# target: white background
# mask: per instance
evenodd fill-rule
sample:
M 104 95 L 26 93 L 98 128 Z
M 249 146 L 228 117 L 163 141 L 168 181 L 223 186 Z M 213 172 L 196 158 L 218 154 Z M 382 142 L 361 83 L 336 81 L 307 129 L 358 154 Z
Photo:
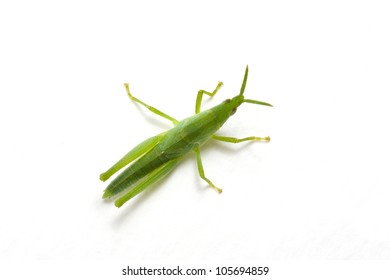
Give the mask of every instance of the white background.
M 100 1 L 5 1 L 0 4 L 0 109 L 1 131 L 0 159 L 2 199 L 0 205 L 1 226 L 0 258 L 11 260 L 99 260 L 156 261 L 163 260 L 237 262 L 260 259 L 281 260 L 373 260 L 390 258 L 389 100 L 390 86 L 390 5 L 388 1 L 345 1 Z M 220 196 L 199 179 L 194 156 L 190 155 L 164 181 L 119 209 L 100 199 L 106 184 L 99 181 L 99 175 L 139 142 L 170 127 L 169 122 L 132 103 L 126 95 L 122 83 L 129 82 L 134 96 L 179 119 L 193 114 L 197 89 L 213 90 L 219 80 L 225 85 L 211 102 L 205 97 L 204 109 L 238 93 L 247 63 L 250 69 L 245 97 L 272 103 L 273 108 L 244 104 L 222 129 L 220 134 L 239 137 L 252 135 L 271 136 L 272 142 L 236 144 L 209 142 L 201 149 L 206 175 L 224 191 Z

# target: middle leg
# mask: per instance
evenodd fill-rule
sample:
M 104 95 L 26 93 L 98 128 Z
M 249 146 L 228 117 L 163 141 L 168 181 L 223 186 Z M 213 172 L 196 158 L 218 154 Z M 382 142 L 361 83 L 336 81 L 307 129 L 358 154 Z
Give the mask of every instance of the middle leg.
M 209 185 L 219 193 L 223 192 L 221 191 L 223 190 L 217 187 L 206 177 L 205 176 L 202 162 L 200 152 L 198 147 L 195 147 L 193 151 L 195 152 L 197 161 L 198 169 L 199 174 L 202 179 L 206 181 Z
M 178 124 L 178 120 L 162 112 L 156 108 L 149 105 L 140 100 L 132 95 L 129 88 L 129 84 L 127 83 L 126 83 L 124 85 L 126 89 L 127 93 L 131 100 L 140 104 L 145 107 L 152 112 L 166 119 L 170 120 L 173 124 L 174 125 Z

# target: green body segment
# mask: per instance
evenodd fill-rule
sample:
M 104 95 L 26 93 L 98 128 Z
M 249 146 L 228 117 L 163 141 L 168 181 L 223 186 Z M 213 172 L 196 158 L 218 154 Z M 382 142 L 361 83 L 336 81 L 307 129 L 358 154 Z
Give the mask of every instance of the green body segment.
M 103 198 L 108 198 L 116 195 L 127 189 L 149 174 L 170 161 L 180 158 L 192 150 L 206 141 L 224 124 L 231 114 L 235 107 L 232 101 L 228 100 L 210 109 L 185 119 L 180 122 L 174 127 L 163 134 L 161 138 L 157 144 L 127 168 L 110 183 L 104 192 Z
M 117 200 L 115 202 L 115 206 L 120 207 L 126 202 L 144 190 L 152 184 L 164 177 L 172 171 L 180 161 L 181 159 L 182 158 L 177 158 L 179 159 L 172 160 L 158 168 L 149 174 L 147 175 L 146 179 L 143 180 L 132 188 L 126 194 L 122 196 Z
M 165 132 L 158 135 L 149 138 L 145 140 L 135 147 L 128 153 L 124 156 L 114 165 L 108 170 L 100 175 L 100 180 L 104 182 L 105 181 L 118 171 L 133 161 L 138 158 L 146 152 L 152 149 L 161 139 L 164 136 Z

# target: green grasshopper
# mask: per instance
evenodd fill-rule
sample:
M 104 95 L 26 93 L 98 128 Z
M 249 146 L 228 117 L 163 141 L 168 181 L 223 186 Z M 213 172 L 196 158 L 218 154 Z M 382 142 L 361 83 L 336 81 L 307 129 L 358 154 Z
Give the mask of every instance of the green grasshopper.
M 196 114 L 181 121 L 179 121 L 155 108 L 150 106 L 133 96 L 130 92 L 129 85 L 125 84 L 128 96 L 134 101 L 144 106 L 152 112 L 172 122 L 175 127 L 143 141 L 129 152 L 106 172 L 100 175 L 100 180 L 105 181 L 118 171 L 132 162 L 127 168 L 110 183 L 104 191 L 103 198 L 106 199 L 121 195 L 115 202 L 116 207 L 120 207 L 126 202 L 171 172 L 187 153 L 191 151 L 195 152 L 200 177 L 219 193 L 223 190 L 215 186 L 205 175 L 201 158 L 199 147 L 204 143 L 211 138 L 221 141 L 233 143 L 237 143 L 247 141 L 270 141 L 270 137 L 258 137 L 254 136 L 243 138 L 238 138 L 222 136 L 215 134 L 222 126 L 236 111 L 239 106 L 243 103 L 249 103 L 268 106 L 273 106 L 269 103 L 248 99 L 244 99 L 244 92 L 246 85 L 248 73 L 248 66 L 247 66 L 239 95 L 224 101 L 220 104 L 210 109 L 200 112 L 202 98 L 204 94 L 213 97 L 223 84 L 220 81 L 213 92 L 209 92 L 204 90 L 199 90 L 197 96 L 195 110 Z

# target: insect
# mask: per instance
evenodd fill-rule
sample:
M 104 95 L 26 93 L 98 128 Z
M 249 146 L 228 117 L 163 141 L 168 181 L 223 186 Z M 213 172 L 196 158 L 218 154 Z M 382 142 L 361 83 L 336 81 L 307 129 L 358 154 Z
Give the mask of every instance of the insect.
M 270 137 L 260 137 L 252 136 L 244 138 L 238 138 L 222 136 L 215 134 L 222 126 L 236 111 L 239 106 L 243 103 L 249 103 L 268 106 L 273 106 L 268 103 L 244 98 L 244 93 L 248 75 L 248 67 L 247 65 L 241 88 L 240 93 L 231 99 L 227 99 L 218 105 L 202 112 L 200 111 L 202 99 L 204 94 L 213 97 L 224 83 L 219 82 L 214 91 L 210 92 L 203 90 L 199 90 L 197 95 L 195 109 L 196 114 L 180 121 L 147 104 L 135 97 L 130 93 L 129 84 L 125 84 L 126 91 L 131 100 L 142 105 L 152 112 L 172 122 L 174 127 L 162 133 L 147 139 L 136 146 L 108 170 L 100 175 L 100 180 L 105 181 L 118 171 L 129 164 L 127 168 L 110 183 L 104 191 L 103 198 L 106 199 L 118 197 L 115 202 L 116 207 L 120 207 L 126 202 L 171 172 L 183 158 L 185 154 L 193 151 L 196 157 L 198 170 L 200 177 L 219 193 L 223 190 L 215 186 L 205 175 L 201 158 L 199 147 L 204 143 L 211 138 L 220 141 L 235 143 L 247 141 L 270 141 Z

